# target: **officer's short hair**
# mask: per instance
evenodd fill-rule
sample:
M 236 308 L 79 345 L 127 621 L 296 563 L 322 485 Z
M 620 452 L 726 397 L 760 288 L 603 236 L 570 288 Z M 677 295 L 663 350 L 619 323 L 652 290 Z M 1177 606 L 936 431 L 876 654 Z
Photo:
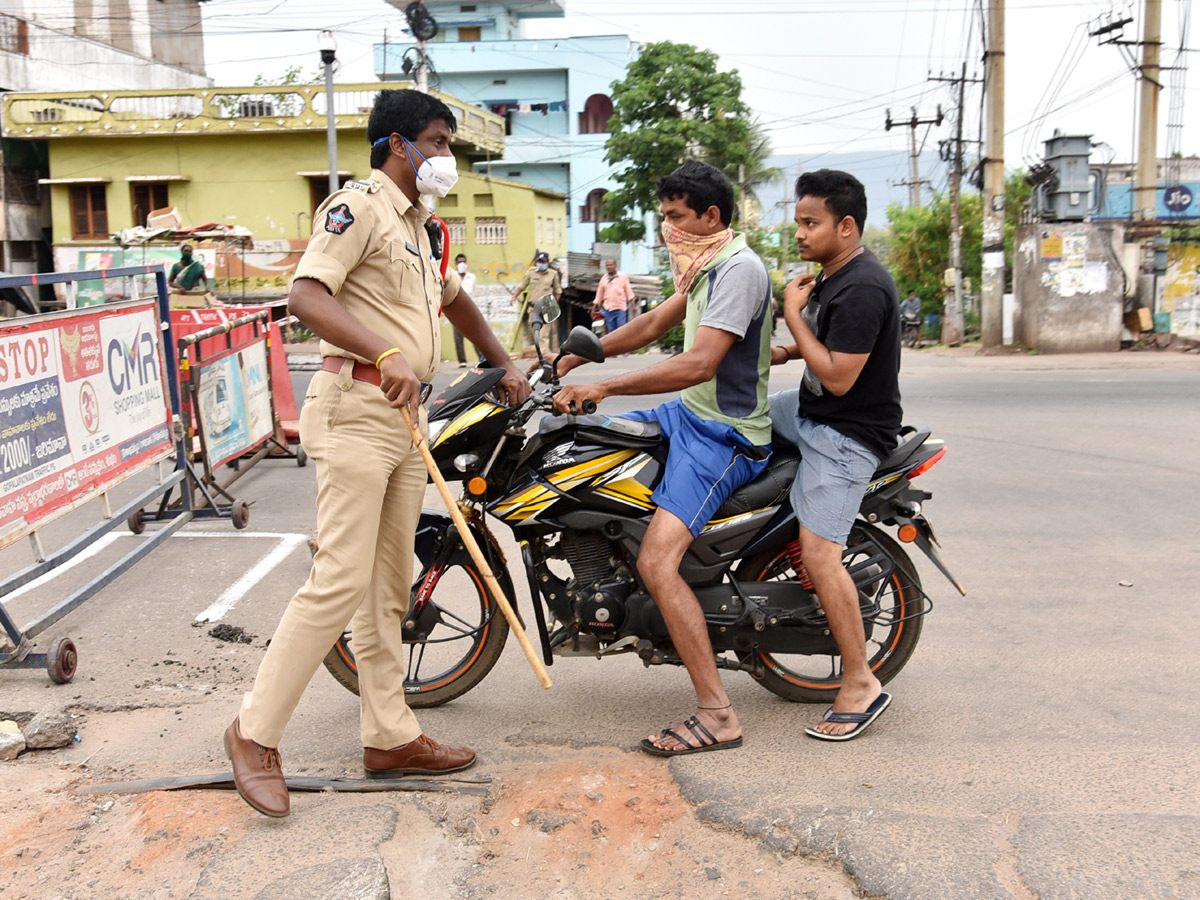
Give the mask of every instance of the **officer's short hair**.
M 731 223 L 734 205 L 734 192 L 732 184 L 725 174 L 710 164 L 694 160 L 687 160 L 670 174 L 656 180 L 657 193 L 659 200 L 683 198 L 687 206 L 701 217 L 712 205 L 718 208 L 722 224 L 728 227 Z
M 839 170 L 822 169 L 801 174 L 796 181 L 795 194 L 797 201 L 809 196 L 824 200 L 826 207 L 834 216 L 837 223 L 847 216 L 852 217 L 861 236 L 864 229 L 867 212 L 867 203 L 865 190 L 860 181 L 850 174 Z
M 452 133 L 456 131 L 457 125 L 456 119 L 450 108 L 441 100 L 419 91 L 408 89 L 396 90 L 381 90 L 377 96 L 368 121 L 367 138 L 372 147 L 369 164 L 374 168 L 382 166 L 390 153 L 389 142 L 374 146 L 375 141 L 396 132 L 410 141 L 415 141 L 419 134 L 427 128 L 433 119 L 443 119 Z

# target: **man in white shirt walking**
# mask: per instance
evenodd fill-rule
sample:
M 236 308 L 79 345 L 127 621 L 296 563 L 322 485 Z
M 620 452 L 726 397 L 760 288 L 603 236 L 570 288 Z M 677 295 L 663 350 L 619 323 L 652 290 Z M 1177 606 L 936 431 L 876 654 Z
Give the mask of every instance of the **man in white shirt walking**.
M 455 259 L 455 267 L 467 295 L 473 298 L 476 285 L 476 275 L 469 271 L 467 255 L 459 253 Z M 454 327 L 454 339 L 459 368 L 466 368 L 469 364 L 466 357 L 463 335 Z M 481 363 L 485 362 L 484 358 L 480 352 L 479 359 Z

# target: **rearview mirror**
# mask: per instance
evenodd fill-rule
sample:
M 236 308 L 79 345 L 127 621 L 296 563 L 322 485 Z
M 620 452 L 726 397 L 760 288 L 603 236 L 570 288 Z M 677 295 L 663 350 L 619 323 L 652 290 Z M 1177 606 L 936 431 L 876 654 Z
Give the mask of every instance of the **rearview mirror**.
M 576 326 L 562 343 L 560 349 L 560 356 L 570 353 L 589 361 L 598 363 L 605 361 L 605 353 L 600 340 L 591 329 L 581 326 Z
M 532 311 L 530 321 L 532 325 L 552 323 L 561 316 L 561 307 L 553 294 L 546 294 L 537 300 Z

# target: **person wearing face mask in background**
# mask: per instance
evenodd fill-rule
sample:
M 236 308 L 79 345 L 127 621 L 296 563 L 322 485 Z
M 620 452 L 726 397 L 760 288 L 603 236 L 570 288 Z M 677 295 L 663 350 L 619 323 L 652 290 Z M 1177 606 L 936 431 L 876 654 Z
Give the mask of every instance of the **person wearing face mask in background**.
M 189 244 L 183 244 L 180 249 L 180 261 L 174 264 L 168 273 L 168 289 L 179 291 L 192 291 L 198 283 L 202 284 L 202 289 L 208 291 L 208 284 L 203 262 L 193 258 L 193 247 Z
M 654 755 L 666 756 L 739 747 L 743 732 L 719 677 L 702 609 L 678 569 L 689 545 L 733 491 L 762 472 L 770 458 L 771 428 L 767 392 L 770 351 L 771 284 L 764 263 L 730 227 L 734 201 L 732 183 L 718 168 L 691 160 L 657 182 L 663 236 L 669 251 L 676 292 L 665 302 L 605 336 L 601 342 L 607 357 L 646 347 L 680 322 L 685 323 L 684 352 L 664 362 L 590 385 L 567 386 L 554 396 L 554 406 L 561 412 L 612 396 L 657 394 L 680 389 L 681 397 L 652 409 L 622 414 L 622 418 L 658 422 L 670 448 L 662 479 L 651 497 L 657 508 L 644 536 L 637 564 L 640 575 L 662 614 L 679 657 L 684 662 L 698 697 L 695 715 L 642 741 L 642 749 Z M 560 375 L 585 362 L 569 355 L 559 365 Z
M 368 122 L 372 172 L 367 180 L 352 182 L 330 196 L 314 215 L 314 233 L 297 268 L 289 296 L 289 309 L 321 339 L 322 367 L 311 380 L 300 415 L 302 445 L 317 467 L 317 548 L 308 580 L 288 605 L 239 712 L 223 737 L 238 792 L 254 809 L 268 816 L 287 816 L 290 807 L 278 747 L 288 721 L 322 659 L 351 620 L 360 682 L 363 765 L 368 777 L 454 772 L 474 764 L 471 749 L 442 745 L 424 735 L 403 695 L 405 668 L 402 625 L 411 590 L 415 535 L 428 475 L 399 410 L 404 409 L 423 432 L 428 429 L 421 393 L 439 367 L 440 311 L 504 373 L 499 385 L 501 397 L 514 405 L 529 396 L 529 382 L 504 351 L 452 270 L 443 278 L 427 227 L 431 214 L 420 196 L 445 196 L 458 175 L 449 143 L 457 121 L 443 102 L 415 90 L 386 90 L 379 92 Z
M 455 270 L 459 275 L 463 291 L 469 298 L 473 298 L 476 284 L 476 276 L 469 271 L 468 260 L 465 254 L 459 253 L 455 259 Z M 454 339 L 459 368 L 466 368 L 469 364 L 466 357 L 463 334 L 455 327 L 454 332 Z M 479 355 L 479 361 L 481 365 L 486 365 L 486 361 L 482 353 L 476 348 Z
M 527 269 L 511 298 L 515 302 L 523 294 L 518 310 L 517 323 L 510 339 L 509 348 L 515 352 L 522 333 L 526 344 L 530 349 L 533 345 L 533 335 L 530 318 L 535 302 L 546 294 L 551 294 L 557 299 L 561 299 L 562 289 L 561 277 L 557 269 L 550 266 L 549 253 L 542 251 L 535 255 L 533 268 Z M 542 328 L 540 335 L 542 352 L 548 357 L 552 348 L 551 333 L 555 330 L 554 326 L 547 325 Z

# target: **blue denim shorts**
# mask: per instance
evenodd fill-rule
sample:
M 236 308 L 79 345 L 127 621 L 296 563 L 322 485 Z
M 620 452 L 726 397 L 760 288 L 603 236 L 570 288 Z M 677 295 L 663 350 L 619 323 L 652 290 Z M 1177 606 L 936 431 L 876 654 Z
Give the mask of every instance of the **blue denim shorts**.
M 879 464 L 879 459 L 866 447 L 829 426 L 800 417 L 798 390 L 774 393 L 768 397 L 775 441 L 795 445 L 801 453 L 800 467 L 790 493 L 792 506 L 802 526 L 825 540 L 845 545 L 866 489 Z
M 677 399 L 654 408 L 622 414 L 622 418 L 658 422 L 663 436 L 669 443 L 668 457 L 662 478 L 651 498 L 656 505 L 669 511 L 684 523 L 695 537 L 735 490 L 761 473 L 769 461 L 769 447 L 756 447 L 735 429 L 723 423 L 702 419 L 686 408 L 681 400 Z

